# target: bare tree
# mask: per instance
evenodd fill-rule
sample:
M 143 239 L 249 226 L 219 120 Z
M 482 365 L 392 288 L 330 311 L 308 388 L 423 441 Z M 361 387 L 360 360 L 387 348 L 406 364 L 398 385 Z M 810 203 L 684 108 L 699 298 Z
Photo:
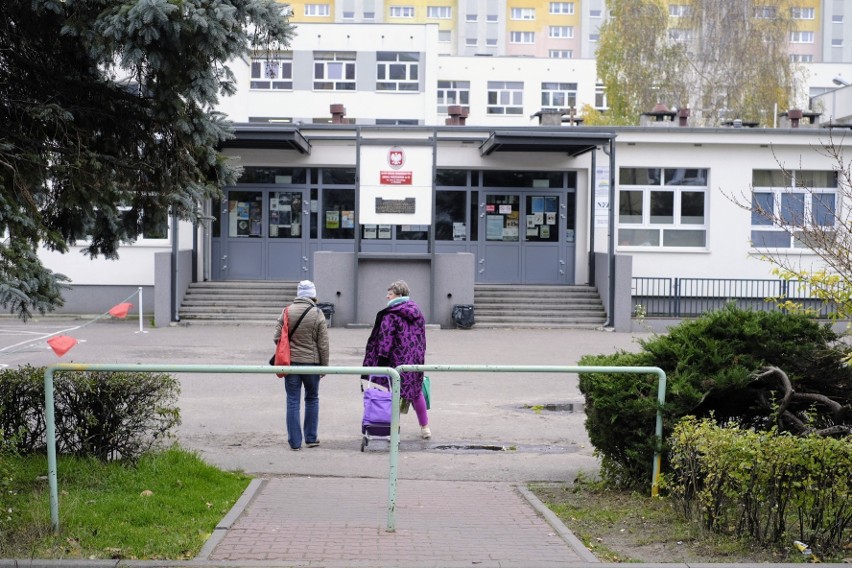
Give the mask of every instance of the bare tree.
M 794 23 L 789 0 L 760 3 L 750 0 L 692 0 L 675 5 L 659 0 L 613 0 L 608 3 L 610 17 L 601 28 L 597 58 L 598 74 L 605 86 L 610 107 L 604 121 L 613 124 L 635 124 L 640 113 L 649 111 L 659 101 L 671 107 L 690 107 L 695 125 L 713 126 L 736 118 L 771 126 L 776 109 L 787 109 L 793 96 L 799 70 L 791 61 L 787 49 Z

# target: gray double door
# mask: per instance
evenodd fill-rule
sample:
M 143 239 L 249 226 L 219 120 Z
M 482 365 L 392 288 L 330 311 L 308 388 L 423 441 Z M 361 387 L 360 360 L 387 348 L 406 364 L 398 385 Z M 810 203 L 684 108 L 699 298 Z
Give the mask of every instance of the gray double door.
M 484 198 L 479 205 L 479 236 L 477 248 L 477 283 L 570 284 L 574 283 L 574 260 L 575 246 L 573 218 L 569 219 L 569 212 L 573 216 L 573 207 L 567 207 L 567 200 L 575 198 L 573 192 L 567 194 L 555 191 L 518 191 L 484 190 L 482 194 Z
M 310 202 L 306 189 L 273 190 L 241 188 L 227 190 L 219 212 L 218 234 L 213 235 L 212 259 L 214 280 L 300 280 L 308 277 L 311 270 L 308 253 L 310 241 Z

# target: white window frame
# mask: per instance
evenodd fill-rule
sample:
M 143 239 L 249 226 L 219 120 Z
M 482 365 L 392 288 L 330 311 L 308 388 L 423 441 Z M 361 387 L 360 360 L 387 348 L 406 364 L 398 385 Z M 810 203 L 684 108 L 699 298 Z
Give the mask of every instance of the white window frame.
M 602 16 L 602 10 L 595 9 L 591 10 L 590 10 L 589 14 L 590 18 L 601 18 Z
M 469 37 L 469 36 L 465 38 L 465 46 L 470 47 L 476 47 L 478 44 L 478 38 L 474 37 Z
M 842 24 L 844 21 L 844 15 L 842 14 L 833 14 L 832 17 L 832 23 L 835 24 Z
M 599 41 L 599 34 L 595 33 L 596 34 L 590 34 L 589 37 L 589 42 L 595 43 Z
M 348 52 L 315 51 L 314 58 L 313 90 L 326 91 L 354 91 L 356 87 L 356 52 Z M 321 64 L 323 72 L 321 77 L 317 77 L 317 68 Z M 330 87 L 322 86 L 321 85 L 330 83 Z
M 251 62 L 250 71 L 250 89 L 263 90 L 293 90 L 293 75 L 292 52 L 282 52 L 270 57 L 253 57 Z
M 389 17 L 393 18 L 412 19 L 415 17 L 415 8 L 412 6 L 389 6 Z
M 439 30 L 438 37 L 438 43 L 452 43 L 452 30 Z
M 331 13 L 329 4 L 304 4 L 304 13 L 305 17 L 328 17 Z
M 376 90 L 384 92 L 390 91 L 399 92 L 420 92 L 420 54 L 416 52 L 377 52 L 376 82 Z
M 477 22 L 478 20 L 478 15 L 475 13 L 469 13 L 465 15 L 465 22 L 472 23 Z
M 842 38 L 832 38 L 831 43 L 831 47 L 834 48 L 839 48 L 843 47 L 844 43 Z
M 599 82 L 596 82 L 595 89 L 595 101 L 594 108 L 597 110 L 605 110 L 609 108 L 608 103 L 605 85 Z
M 706 180 L 710 170 L 706 168 L 668 168 L 664 167 L 642 168 L 621 167 L 619 171 L 627 169 L 645 169 L 659 171 L 659 179 L 656 183 L 636 184 L 619 183 L 619 188 L 616 218 L 617 222 L 619 248 L 646 248 L 672 250 L 707 250 L 709 184 Z M 682 214 L 683 199 L 686 194 L 702 194 L 702 222 L 686 221 Z M 625 215 L 622 208 L 623 198 L 628 193 L 641 195 L 641 208 L 637 216 L 641 219 L 623 220 Z M 670 217 L 670 220 L 655 219 L 654 200 L 670 195 L 671 201 L 670 215 L 655 215 L 659 217 Z M 678 244 L 678 236 L 688 233 L 703 233 L 704 244 Z M 704 178 L 698 176 L 685 179 L 699 180 L 704 179 L 703 183 L 679 184 L 669 176 L 676 177 L 682 173 L 691 173 L 698 174 L 703 172 Z
M 452 6 L 427 6 L 427 13 L 426 17 L 430 19 L 451 19 L 452 15 Z
M 571 83 L 543 82 L 541 85 L 541 109 L 565 109 L 577 106 L 577 83 Z
M 791 54 L 790 57 L 791 62 L 796 63 L 813 63 L 813 54 Z
M 549 14 L 554 15 L 574 15 L 574 2 L 549 2 Z
M 811 7 L 791 7 L 791 15 L 792 19 L 799 20 L 815 20 L 815 8 Z
M 557 59 L 573 59 L 573 50 L 549 50 L 548 54 L 548 58 Z
M 790 38 L 790 43 L 799 44 L 813 44 L 815 39 L 815 33 L 812 31 L 792 31 Z
M 523 44 L 527 45 L 535 43 L 535 32 L 529 31 L 510 31 L 510 44 Z
M 498 39 L 496 38 L 486 38 L 486 46 L 489 47 L 494 47 L 498 46 Z
M 574 26 L 548 26 L 548 37 L 552 39 L 573 39 L 574 35 Z
M 447 114 L 449 105 L 459 105 L 469 110 L 470 102 L 470 81 L 439 80 L 437 90 L 437 112 L 440 114 Z
M 669 16 L 675 18 L 680 18 L 685 17 L 689 15 L 689 6 L 682 4 L 669 4 Z
M 796 236 L 796 227 L 812 228 L 818 225 L 814 221 L 814 206 L 815 196 L 829 195 L 833 196 L 833 210 L 830 217 L 831 223 L 820 224 L 824 227 L 835 227 L 838 223 L 837 213 L 841 207 L 841 194 L 838 187 L 802 187 L 797 178 L 800 172 L 794 171 L 787 173 L 779 170 L 778 175 L 786 180 L 786 186 L 752 186 L 752 206 L 755 206 L 756 195 L 771 196 L 773 209 L 771 214 L 774 219 L 784 219 L 784 199 L 793 196 L 803 204 L 803 224 L 792 223 L 782 226 L 756 212 L 751 212 L 751 235 L 750 240 L 754 249 L 809 249 L 807 245 Z M 754 244 L 755 233 L 765 233 L 769 235 L 773 235 L 776 242 L 771 245 Z M 830 170 L 817 170 L 821 172 L 827 172 Z M 777 246 L 783 242 L 784 246 Z M 816 197 L 817 202 L 821 197 Z
M 523 104 L 524 83 L 520 81 L 488 81 L 487 86 L 487 99 L 486 114 L 491 115 L 508 115 L 512 116 L 523 115 L 524 111 Z
M 522 21 L 532 21 L 536 19 L 535 14 L 535 8 L 511 8 L 510 17 L 511 20 Z
M 486 14 L 486 22 L 491 23 L 498 23 L 499 21 L 499 15 L 497 14 Z

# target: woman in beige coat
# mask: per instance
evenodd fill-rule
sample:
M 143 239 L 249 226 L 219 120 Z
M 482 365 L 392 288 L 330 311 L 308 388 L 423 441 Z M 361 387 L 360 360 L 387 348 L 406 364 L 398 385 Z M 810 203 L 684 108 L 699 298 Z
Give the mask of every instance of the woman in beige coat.
M 296 298 L 279 318 L 274 335 L 276 346 L 281 335 L 285 313 L 290 331 L 291 366 L 329 366 L 329 346 L 327 324 L 324 314 L 316 305 L 316 287 L 310 280 L 304 280 L 299 283 Z M 305 445 L 310 448 L 318 446 L 319 385 L 322 374 L 289 374 L 284 378 L 287 401 L 286 412 L 286 421 L 289 446 L 294 450 L 300 450 L 303 439 L 303 431 L 300 418 L 300 399 L 303 385 L 305 408 L 303 428 Z

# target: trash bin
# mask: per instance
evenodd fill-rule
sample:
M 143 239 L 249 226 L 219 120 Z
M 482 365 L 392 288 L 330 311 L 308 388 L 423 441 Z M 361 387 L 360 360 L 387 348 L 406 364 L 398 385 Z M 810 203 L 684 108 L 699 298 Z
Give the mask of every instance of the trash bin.
M 469 329 L 473 327 L 475 323 L 474 314 L 474 306 L 467 304 L 459 304 L 453 306 L 452 313 L 452 318 L 457 327 L 463 329 Z
M 323 313 L 330 328 L 332 322 L 333 316 L 335 312 L 335 305 L 332 303 L 318 303 L 317 306 Z

